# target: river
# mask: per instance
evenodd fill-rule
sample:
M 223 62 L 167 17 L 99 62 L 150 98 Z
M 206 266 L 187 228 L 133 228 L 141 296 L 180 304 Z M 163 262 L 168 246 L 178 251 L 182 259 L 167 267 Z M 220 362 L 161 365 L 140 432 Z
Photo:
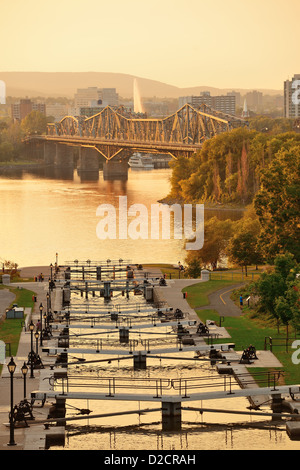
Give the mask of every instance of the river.
M 125 259 L 137 263 L 176 263 L 185 259 L 184 239 L 163 239 L 132 239 L 128 235 L 127 239 L 100 239 L 96 232 L 100 218 L 95 214 L 100 205 L 109 204 L 116 208 L 116 212 L 118 216 L 119 196 L 126 196 L 128 208 L 133 204 L 141 204 L 146 207 L 150 219 L 152 205 L 169 194 L 171 169 L 159 169 L 142 171 L 129 169 L 127 181 L 104 181 L 102 172 L 90 176 L 89 180 L 81 177 L 76 170 L 69 173 L 47 168 L 36 171 L 11 171 L 0 174 L 0 217 L 1 223 L 0 244 L 1 248 L 0 261 L 9 260 L 16 262 L 20 266 L 42 266 L 54 263 L 57 252 L 59 263 L 76 259 L 87 260 Z M 230 211 L 205 211 L 205 216 L 214 215 L 224 218 L 239 218 L 242 212 Z

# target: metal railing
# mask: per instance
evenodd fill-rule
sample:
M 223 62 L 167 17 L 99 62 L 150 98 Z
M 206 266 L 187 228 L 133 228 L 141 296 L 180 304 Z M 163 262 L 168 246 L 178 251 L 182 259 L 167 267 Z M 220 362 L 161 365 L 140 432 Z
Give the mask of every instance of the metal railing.
M 114 377 L 107 377 L 89 376 L 85 375 L 81 376 L 72 375 L 68 375 L 65 377 L 52 377 L 49 379 L 50 385 L 61 390 L 63 395 L 75 389 L 84 389 L 85 393 L 87 389 L 97 389 L 97 391 L 104 391 L 107 397 L 113 396 L 118 392 L 129 390 L 133 392 L 143 390 L 149 392 L 149 390 L 153 391 L 156 397 L 162 396 L 164 390 L 171 390 L 171 380 L 162 378 L 136 378 Z
M 285 351 L 285 352 L 289 352 L 289 349 L 292 343 L 297 339 L 299 339 L 299 336 L 295 337 L 290 337 L 282 338 L 278 337 L 274 338 L 270 336 L 266 336 L 264 340 L 264 349 L 265 351 L 269 350 L 272 352 L 274 347 L 284 347 Z
M 165 391 L 169 393 L 175 392 L 175 394 L 187 399 L 192 391 L 215 390 L 222 391 L 230 394 L 238 387 L 245 388 L 249 387 L 256 388 L 260 386 L 269 387 L 275 387 L 283 373 L 282 371 L 271 371 L 269 372 L 264 372 L 240 374 L 238 376 L 223 374 L 225 375 L 170 379 L 164 378 L 139 378 L 133 377 L 129 378 L 121 377 L 100 377 L 96 375 L 68 375 L 56 377 L 51 377 L 49 380 L 51 385 L 65 394 L 75 390 L 73 389 L 92 390 L 103 391 L 107 397 L 111 397 L 125 390 L 130 390 L 133 394 L 137 391 L 143 390 L 148 393 L 150 391 L 154 392 L 154 397 L 158 398 L 162 396 Z

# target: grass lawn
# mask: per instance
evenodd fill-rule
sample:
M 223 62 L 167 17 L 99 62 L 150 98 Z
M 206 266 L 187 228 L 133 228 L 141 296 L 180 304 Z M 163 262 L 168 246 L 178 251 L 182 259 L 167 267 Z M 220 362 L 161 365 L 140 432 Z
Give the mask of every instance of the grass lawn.
M 0 323 L 0 340 L 5 341 L 3 342 L 10 345 L 11 349 L 11 353 L 13 356 L 16 355 L 18 347 L 20 335 L 24 324 L 24 319 L 6 319 L 4 314 Z M 8 288 L 16 297 L 12 304 L 15 303 L 20 307 L 29 307 L 33 308 L 34 304 L 32 297 L 35 293 L 31 291 L 26 289 L 22 289 L 14 288 L 10 286 L 4 286 L 0 285 L 0 289 Z
M 226 317 L 222 324 L 226 329 L 232 338 L 229 340 L 236 344 L 235 351 L 242 351 L 251 344 L 255 346 L 257 350 L 264 350 L 265 341 L 265 337 L 282 338 L 281 344 L 273 348 L 273 352 L 283 366 L 286 384 L 300 384 L 300 365 L 292 364 L 292 354 L 294 351 L 290 346 L 287 352 L 284 340 L 286 333 L 285 327 L 280 329 L 278 335 L 277 326 L 267 318 L 260 316 L 253 317 L 252 311 L 245 307 L 243 315 L 239 317 Z M 188 293 L 187 300 L 191 307 L 195 309 L 200 319 L 204 322 L 208 319 L 212 320 L 219 324 L 220 318 L 218 312 L 209 308 L 197 311 L 197 308 L 208 305 L 207 295 L 227 285 L 233 284 L 229 281 L 208 281 L 207 283 L 195 284 L 184 289 Z M 216 340 L 216 343 L 220 342 L 224 342 L 224 340 Z M 291 342 L 295 339 L 293 335 Z
M 187 300 L 192 308 L 196 309 L 209 304 L 208 296 L 215 291 L 227 286 L 231 286 L 231 285 L 236 283 L 235 281 L 227 280 L 212 280 L 205 282 L 192 285 L 182 290 L 188 292 Z

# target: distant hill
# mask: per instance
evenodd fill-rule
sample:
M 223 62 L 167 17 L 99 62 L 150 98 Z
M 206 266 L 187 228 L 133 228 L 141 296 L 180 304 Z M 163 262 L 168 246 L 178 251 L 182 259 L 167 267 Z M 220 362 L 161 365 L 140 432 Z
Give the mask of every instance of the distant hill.
M 83 88 L 91 86 L 96 86 L 100 88 L 116 88 L 120 96 L 124 98 L 133 98 L 133 86 L 134 78 L 137 78 L 140 91 L 142 97 L 175 98 L 182 96 L 199 95 L 201 91 L 210 91 L 212 95 L 225 94 L 233 89 L 240 92 L 242 95 L 252 90 L 233 88 L 222 89 L 206 86 L 199 86 L 187 88 L 181 88 L 157 81 L 126 74 L 101 72 L 57 72 L 53 73 L 47 72 L 0 72 L 0 79 L 5 81 L 7 90 L 7 96 L 22 97 L 34 97 L 38 96 L 51 97 L 64 97 L 73 98 L 77 88 Z M 275 90 L 259 89 L 262 93 L 273 95 L 278 94 L 282 94 L 283 90 Z

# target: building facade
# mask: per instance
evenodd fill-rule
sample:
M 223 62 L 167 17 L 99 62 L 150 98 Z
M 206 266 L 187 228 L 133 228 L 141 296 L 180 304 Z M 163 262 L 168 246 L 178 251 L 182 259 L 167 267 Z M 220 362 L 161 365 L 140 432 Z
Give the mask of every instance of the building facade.
M 11 105 L 11 113 L 12 119 L 21 120 L 23 119 L 29 114 L 33 111 L 38 111 L 46 115 L 46 104 L 44 103 L 37 103 L 33 102 L 29 99 L 21 99 L 20 101 Z
M 188 96 L 179 98 L 179 107 L 183 106 L 187 103 L 196 108 L 204 104 L 218 111 L 222 112 L 226 114 L 235 115 L 236 111 L 236 97 L 234 94 L 230 95 L 211 96 L 209 92 L 201 92 L 199 96 Z
M 295 74 L 292 80 L 286 80 L 284 83 L 284 117 L 292 119 L 300 117 L 300 91 L 299 93 L 300 85 L 300 74 Z
M 119 106 L 119 97 L 117 92 L 115 88 L 107 88 L 90 87 L 83 89 L 77 89 L 77 92 L 74 97 L 75 104 L 76 114 L 81 115 L 81 108 L 98 107 L 115 106 Z

